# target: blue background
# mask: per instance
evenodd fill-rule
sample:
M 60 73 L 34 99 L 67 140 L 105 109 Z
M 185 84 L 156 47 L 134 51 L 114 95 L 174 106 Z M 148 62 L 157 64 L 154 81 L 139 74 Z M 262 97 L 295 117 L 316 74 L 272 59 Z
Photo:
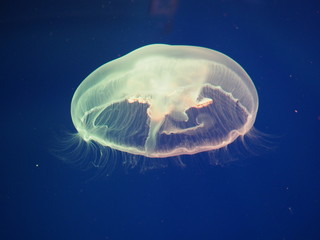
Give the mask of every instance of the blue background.
M 320 37 L 320 1 L 221 0 L 217 1 L 161 0 L 75 1 L 8 1 L 0 7 L 1 45 L 1 97 L 0 239 L 217 239 L 257 239 L 261 240 L 320 239 L 320 146 L 319 141 L 320 127 Z M 70 104 L 73 93 L 82 80 L 97 67 L 137 48 L 152 43 L 164 43 L 202 46 L 221 51 L 239 62 L 252 78 L 259 93 L 260 105 L 255 127 L 259 130 L 275 137 L 270 150 L 254 156 L 241 157 L 232 163 L 215 166 L 204 164 L 191 164 L 184 168 L 171 166 L 165 169 L 148 171 L 142 174 L 135 171 L 126 173 L 120 168 L 109 177 L 92 178 L 92 173 L 83 171 L 58 159 L 49 151 L 56 146 L 58 133 L 75 131 L 70 118 Z

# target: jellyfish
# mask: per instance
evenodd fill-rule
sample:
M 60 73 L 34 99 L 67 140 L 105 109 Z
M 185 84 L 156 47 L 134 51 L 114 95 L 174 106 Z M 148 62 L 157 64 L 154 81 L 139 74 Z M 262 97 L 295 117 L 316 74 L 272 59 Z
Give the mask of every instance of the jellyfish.
M 165 158 L 184 155 L 193 155 L 201 152 L 214 151 L 226 147 L 240 137 L 248 134 L 253 127 L 258 109 L 258 97 L 256 89 L 250 77 L 240 65 L 229 57 L 217 51 L 202 47 L 179 45 L 151 44 L 137 49 L 121 57 L 103 65 L 91 73 L 77 88 L 72 99 L 71 108 L 72 121 L 77 131 L 77 135 L 86 142 L 93 142 L 97 144 L 103 149 L 112 149 L 132 155 L 142 156 L 150 159 L 155 158 Z

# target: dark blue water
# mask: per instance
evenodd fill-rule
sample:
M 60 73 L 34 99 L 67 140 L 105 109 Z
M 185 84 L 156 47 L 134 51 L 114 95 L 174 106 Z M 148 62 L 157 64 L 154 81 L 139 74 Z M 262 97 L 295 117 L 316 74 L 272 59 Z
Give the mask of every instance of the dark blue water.
M 0 202 L 0 239 L 107 239 L 111 240 L 134 239 L 208 239 L 223 240 L 232 239 L 287 240 L 294 239 L 313 240 L 320 239 L 320 140 L 320 59 L 320 6 L 319 1 L 222 0 L 218 1 L 164 0 L 112 0 L 108 1 L 11 1 L 1 4 L 0 12 L 1 38 L 1 133 Z M 70 116 L 70 104 L 73 93 L 82 80 L 97 67 L 137 48 L 151 43 L 161 43 L 203 46 L 223 52 L 240 63 L 253 79 L 260 97 L 260 105 L 255 128 L 272 136 L 271 150 L 263 151 L 256 155 L 239 156 L 237 160 L 227 164 L 211 166 L 205 163 L 190 164 L 185 168 L 170 166 L 166 169 L 149 171 L 141 174 L 136 171 L 125 172 L 120 168 L 109 177 L 97 177 L 92 180 L 92 172 L 86 172 L 60 160 L 49 152 L 56 146 L 60 132 L 74 132 Z

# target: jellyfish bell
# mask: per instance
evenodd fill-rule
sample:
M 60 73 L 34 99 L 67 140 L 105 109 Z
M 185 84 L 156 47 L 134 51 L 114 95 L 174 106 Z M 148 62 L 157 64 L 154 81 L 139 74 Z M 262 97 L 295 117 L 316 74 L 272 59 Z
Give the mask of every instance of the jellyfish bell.
M 247 135 L 253 127 L 258 109 L 258 97 L 256 89 L 251 79 L 242 67 L 229 57 L 219 52 L 207 48 L 192 46 L 177 46 L 161 44 L 155 44 L 142 47 L 124 56 L 105 64 L 97 69 L 86 78 L 75 91 L 71 105 L 71 112 L 72 120 L 80 138 L 87 142 L 93 142 L 100 148 L 100 152 L 116 150 L 127 154 L 123 162 L 133 164 L 127 158 L 137 159 L 133 156 L 144 156 L 144 162 L 149 161 L 184 155 L 191 155 L 208 151 L 214 151 L 226 147 L 238 138 Z

